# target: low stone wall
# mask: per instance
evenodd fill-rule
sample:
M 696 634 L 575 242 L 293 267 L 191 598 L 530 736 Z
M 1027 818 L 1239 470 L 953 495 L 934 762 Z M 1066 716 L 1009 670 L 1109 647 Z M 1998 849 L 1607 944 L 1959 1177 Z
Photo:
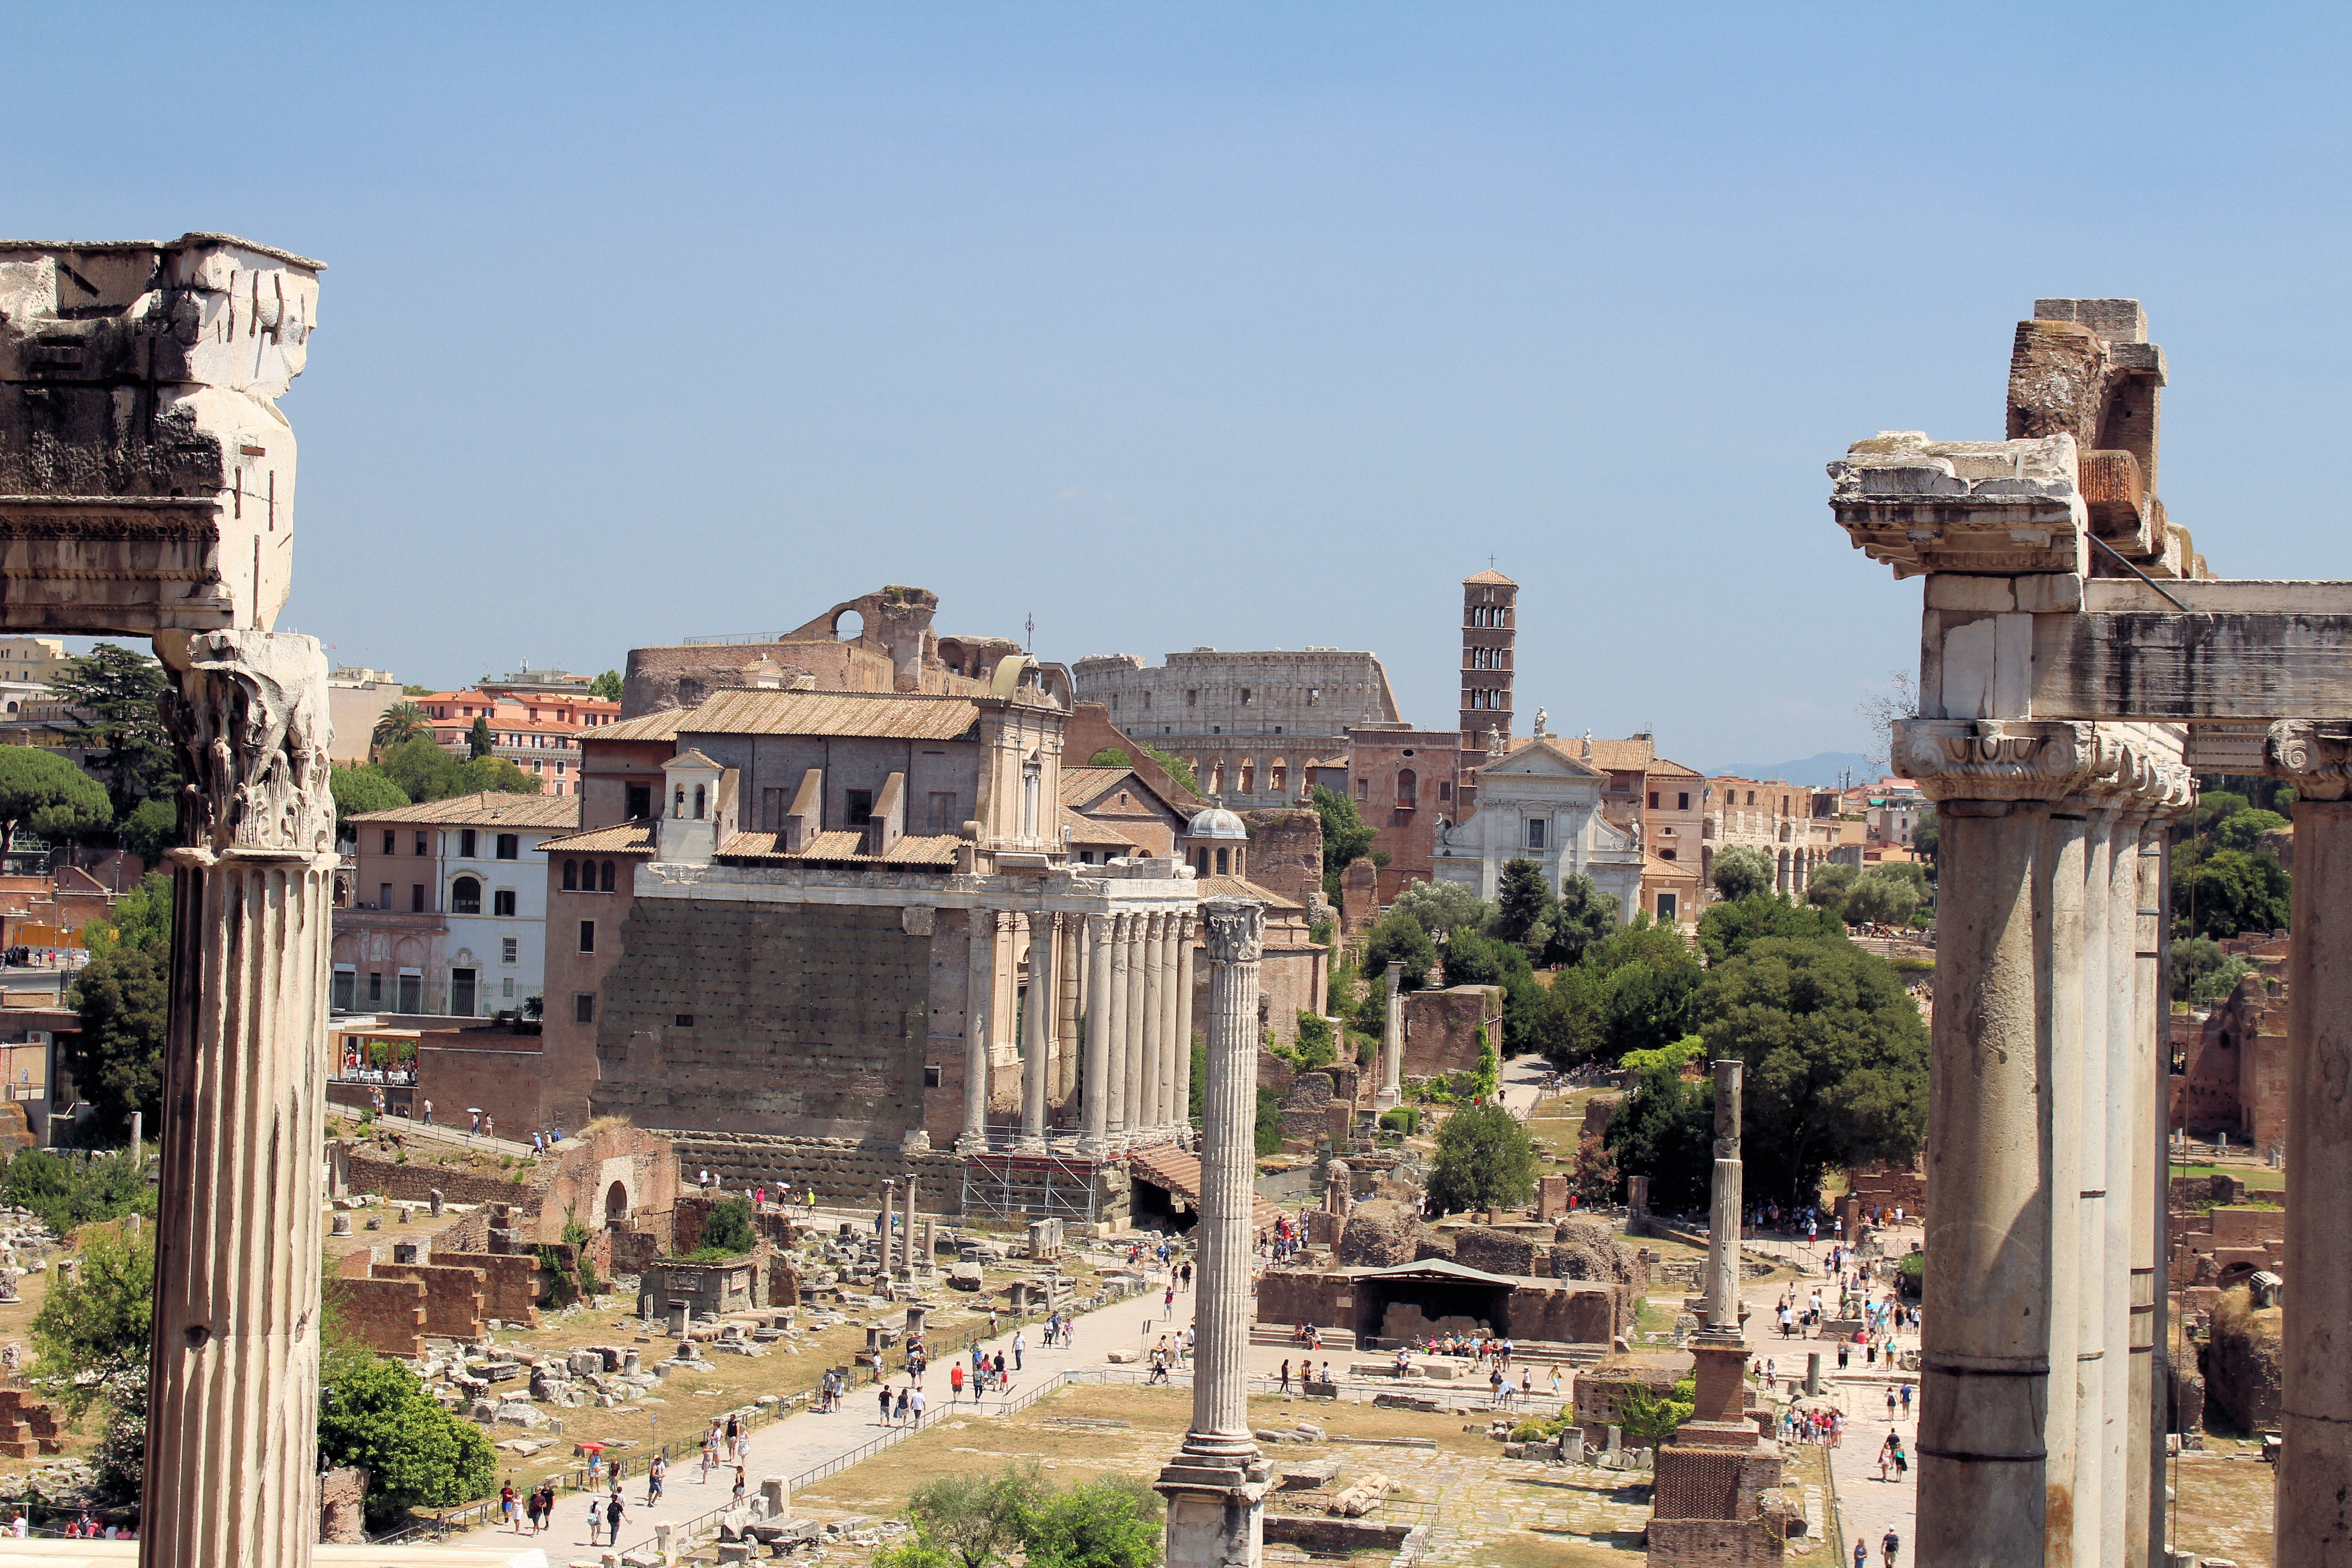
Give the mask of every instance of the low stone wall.
M 425 1336 L 464 1340 L 478 1339 L 482 1332 L 483 1307 L 482 1275 L 473 1268 L 422 1264 L 378 1263 L 373 1265 L 370 1280 L 411 1280 L 423 1286 L 424 1321 L 422 1331 Z
M 1385 1552 L 1417 1558 L 1421 1551 L 1409 1549 L 1418 1535 L 1420 1547 L 1425 1550 L 1427 1531 L 1422 1526 L 1315 1515 L 1296 1515 L 1268 1510 L 1264 1516 L 1264 1538 L 1266 1542 L 1298 1546 L 1318 1556 L 1341 1556 L 1360 1552 Z
M 341 1284 L 341 1319 L 346 1328 L 370 1348 L 383 1353 L 412 1358 L 424 1354 L 426 1287 L 418 1280 L 346 1276 Z
M 480 1277 L 481 1314 L 486 1318 L 496 1318 L 510 1324 L 537 1325 L 539 1262 L 535 1253 L 504 1255 L 436 1249 L 429 1254 L 435 1266 L 475 1270 Z
M 528 1183 L 516 1181 L 513 1172 L 467 1170 L 422 1163 L 402 1163 L 354 1151 L 350 1157 L 352 1188 L 355 1192 L 374 1194 L 395 1199 L 424 1203 L 436 1188 L 448 1202 L 474 1205 L 491 1203 L 527 1204 L 533 1196 Z

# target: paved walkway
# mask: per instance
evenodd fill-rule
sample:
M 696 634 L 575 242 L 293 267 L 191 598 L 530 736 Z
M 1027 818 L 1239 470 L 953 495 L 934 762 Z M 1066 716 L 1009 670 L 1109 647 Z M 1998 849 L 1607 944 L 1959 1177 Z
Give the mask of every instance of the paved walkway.
M 865 1446 L 889 1430 L 877 1420 L 875 1384 L 853 1387 L 839 1412 L 828 1415 L 802 1411 L 752 1433 L 745 1477 L 753 1492 L 763 1477 L 798 1475 Z M 1133 1345 L 1172 1327 L 1163 1317 L 1162 1292 L 1156 1289 L 1078 1318 L 1071 1346 L 1041 1347 L 1042 1325 L 1027 1324 L 1024 1366 L 1012 1381 L 1011 1396 L 1016 1399 L 1051 1373 L 1100 1366 L 1110 1349 Z M 624 1546 L 649 1540 L 657 1522 L 683 1523 L 728 1504 L 733 1472 L 716 1469 L 702 1482 L 700 1464 L 674 1461 L 661 1504 L 648 1507 L 641 1461 L 633 1461 L 625 1487 Z M 585 1494 L 569 1491 L 559 1496 L 554 1527 L 536 1538 L 555 1563 L 592 1558 Z M 924 1381 L 934 1412 L 949 1409 L 947 1363 L 941 1360 Z M 492 1524 L 451 1539 L 468 1547 L 515 1539 L 512 1531 Z M 1192 1294 L 1180 1290 L 1175 1305 L 1177 1332 L 1191 1321 Z M 989 1352 L 1003 1349 L 1011 1363 L 1012 1328 L 985 1345 Z M 1002 1410 L 1002 1398 L 979 1403 L 981 1415 Z M 961 1408 L 971 1414 L 975 1402 L 967 1397 Z

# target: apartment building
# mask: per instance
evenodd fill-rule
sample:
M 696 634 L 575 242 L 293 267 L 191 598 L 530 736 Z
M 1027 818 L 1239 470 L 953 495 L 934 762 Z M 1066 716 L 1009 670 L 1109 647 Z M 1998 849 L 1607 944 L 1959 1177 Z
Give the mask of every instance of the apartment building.
M 578 738 L 583 731 L 616 722 L 621 704 L 580 692 L 492 690 L 478 688 L 431 693 L 414 700 L 424 711 L 435 741 L 460 759 L 470 755 L 472 731 L 477 719 L 486 721 L 490 731 L 494 754 L 541 779 L 545 795 L 577 795 L 580 763 Z

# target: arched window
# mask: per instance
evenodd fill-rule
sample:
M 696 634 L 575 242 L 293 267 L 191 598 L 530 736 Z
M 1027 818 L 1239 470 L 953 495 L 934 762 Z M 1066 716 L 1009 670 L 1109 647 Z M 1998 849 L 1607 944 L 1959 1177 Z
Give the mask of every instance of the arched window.
M 1195 850 L 1197 874 L 1202 877 L 1210 876 L 1210 851 L 1204 847 Z
M 1230 853 L 1228 849 L 1221 847 L 1215 850 L 1215 863 L 1217 875 L 1228 875 Z
M 479 914 L 481 908 L 481 883 L 472 877 L 460 877 L 452 883 L 450 894 L 450 910 L 456 914 Z
M 609 1225 L 617 1226 L 626 1222 L 628 1215 L 628 1195 L 625 1184 L 616 1180 L 610 1184 L 604 1198 L 605 1221 Z
M 696 820 L 702 820 L 705 816 L 705 786 L 698 785 L 694 788 L 692 817 Z
M 606 892 L 614 891 L 615 888 L 615 863 L 607 859 L 602 865 L 600 890 Z
M 1402 769 L 1396 776 L 1396 806 L 1402 809 L 1412 809 L 1417 807 L 1417 774 L 1412 769 Z
M 682 818 L 685 814 L 685 786 L 681 784 L 676 786 L 673 811 L 673 816 Z
M 567 858 L 562 863 L 562 884 L 563 890 L 577 890 L 577 863 Z

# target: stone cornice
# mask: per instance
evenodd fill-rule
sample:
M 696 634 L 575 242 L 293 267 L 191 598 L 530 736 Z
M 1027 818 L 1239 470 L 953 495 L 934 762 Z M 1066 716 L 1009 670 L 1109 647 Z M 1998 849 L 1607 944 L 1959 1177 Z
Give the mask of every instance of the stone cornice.
M 2263 748 L 2267 773 L 2292 784 L 2299 800 L 2341 801 L 2352 796 L 2352 724 L 2342 721 L 2284 721 L 2272 724 Z

